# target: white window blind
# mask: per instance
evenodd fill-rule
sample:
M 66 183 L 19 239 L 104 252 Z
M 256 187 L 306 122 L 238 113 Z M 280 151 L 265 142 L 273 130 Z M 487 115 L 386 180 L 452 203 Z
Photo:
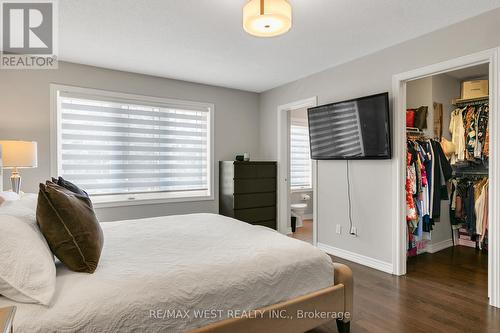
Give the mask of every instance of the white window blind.
M 78 185 L 95 197 L 115 195 L 191 191 L 209 191 L 210 181 L 210 144 L 210 108 L 194 105 L 159 104 L 142 101 L 95 96 L 60 91 L 58 95 L 58 174 Z
M 290 185 L 292 189 L 303 188 L 312 188 L 312 171 L 310 155 L 308 125 L 302 125 L 292 124 L 290 134 L 291 166 L 290 164 L 291 180 Z

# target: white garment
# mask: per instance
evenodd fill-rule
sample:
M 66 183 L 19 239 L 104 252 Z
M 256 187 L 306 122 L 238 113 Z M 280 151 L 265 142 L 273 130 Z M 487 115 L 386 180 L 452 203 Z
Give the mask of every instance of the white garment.
M 430 215 L 429 198 L 428 186 L 424 186 L 423 188 L 422 186 L 422 216 L 429 215 Z
M 481 235 L 482 235 L 483 231 L 483 220 L 485 212 L 486 195 L 486 191 L 487 187 L 486 185 L 481 189 L 481 193 L 475 203 L 476 223 L 476 234 Z
M 451 117 L 449 128 L 449 132 L 451 133 L 452 137 L 452 141 L 455 146 L 455 153 L 451 157 L 450 163 L 453 165 L 458 161 L 465 160 L 465 132 L 463 120 L 463 111 L 466 109 L 461 109 L 457 108 L 452 112 Z

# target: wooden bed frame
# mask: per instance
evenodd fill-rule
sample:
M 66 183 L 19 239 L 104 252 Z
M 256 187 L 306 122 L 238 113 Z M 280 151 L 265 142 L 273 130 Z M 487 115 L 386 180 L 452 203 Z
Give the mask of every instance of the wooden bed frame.
M 231 333 L 235 332 L 242 333 L 291 332 L 304 332 L 336 319 L 337 323 L 337 327 L 340 333 L 349 333 L 353 307 L 353 279 L 351 269 L 344 265 L 335 263 L 334 266 L 334 285 L 330 287 L 295 298 L 291 300 L 272 305 L 256 310 L 257 316 L 253 318 L 233 318 L 220 321 L 200 328 L 190 332 L 192 333 Z M 305 318 L 297 318 L 296 315 L 299 312 L 311 314 L 317 313 L 317 316 Z M 343 314 L 343 318 L 332 317 L 332 313 Z M 325 317 L 321 319 L 321 314 L 329 314 Z M 281 316 L 286 313 L 289 317 Z

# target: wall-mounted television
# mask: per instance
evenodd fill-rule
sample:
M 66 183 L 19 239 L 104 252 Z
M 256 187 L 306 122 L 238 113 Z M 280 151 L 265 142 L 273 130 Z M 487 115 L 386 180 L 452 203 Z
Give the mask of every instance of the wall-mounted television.
M 391 145 L 389 111 L 389 100 L 388 93 L 378 94 L 316 107 L 308 109 L 308 116 L 311 154 L 311 160 L 342 160 L 365 159 L 391 159 Z

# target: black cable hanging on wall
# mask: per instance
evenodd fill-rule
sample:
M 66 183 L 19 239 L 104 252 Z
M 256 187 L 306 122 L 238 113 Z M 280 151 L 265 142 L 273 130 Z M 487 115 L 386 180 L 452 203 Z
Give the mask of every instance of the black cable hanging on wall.
M 356 232 L 353 232 L 352 209 L 351 195 L 350 184 L 350 175 L 349 164 L 349 160 L 346 160 L 346 168 L 347 184 L 348 202 L 348 206 L 349 226 L 349 233 L 352 235 L 356 235 Z

